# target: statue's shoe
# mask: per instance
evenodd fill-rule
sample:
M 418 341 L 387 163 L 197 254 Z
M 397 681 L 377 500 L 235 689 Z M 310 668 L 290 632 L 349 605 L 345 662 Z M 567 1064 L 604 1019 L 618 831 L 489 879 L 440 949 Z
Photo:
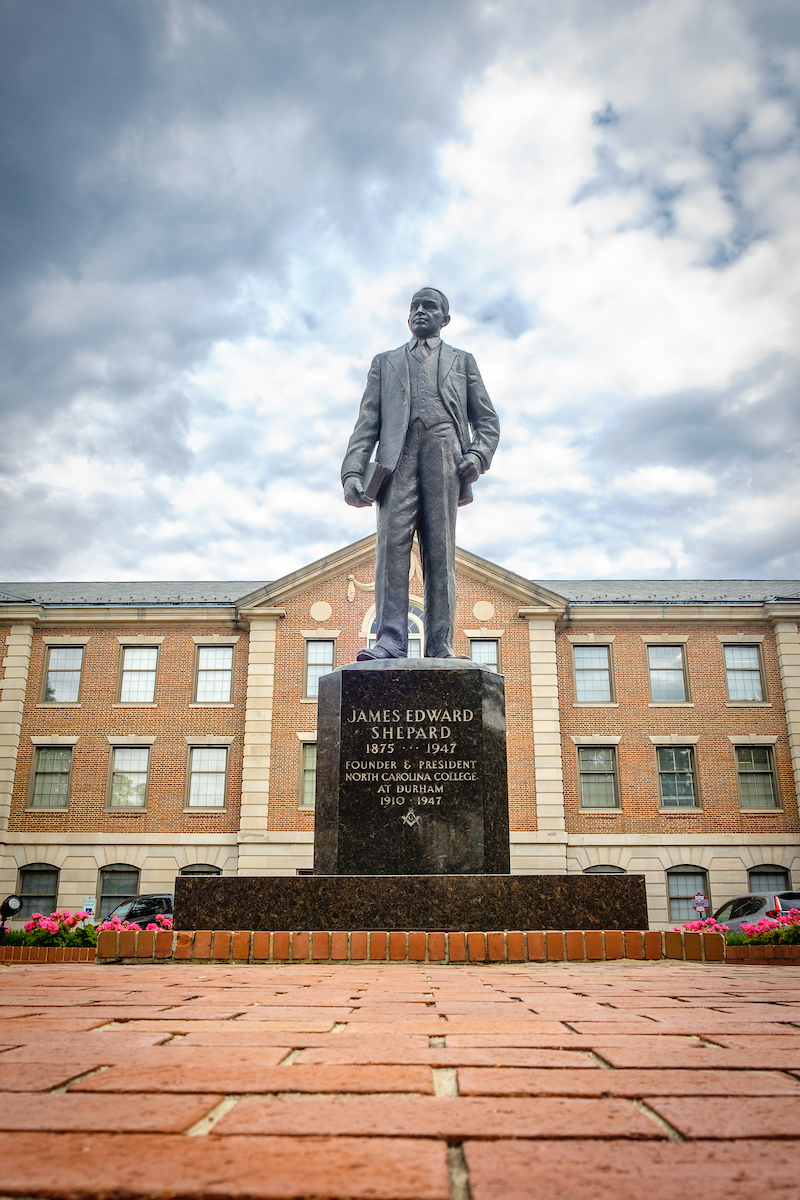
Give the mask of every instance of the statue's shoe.
M 386 660 L 394 657 L 382 647 L 376 645 L 374 648 L 363 648 L 359 650 L 356 656 L 356 661 Z

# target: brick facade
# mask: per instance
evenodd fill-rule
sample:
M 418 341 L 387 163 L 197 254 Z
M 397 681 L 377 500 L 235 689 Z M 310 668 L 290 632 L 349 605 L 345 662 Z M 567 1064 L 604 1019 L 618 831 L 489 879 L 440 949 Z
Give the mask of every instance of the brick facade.
M 248 635 L 229 624 L 177 627 L 148 623 L 146 636 L 139 625 L 123 624 L 101 629 L 91 625 L 61 626 L 48 623 L 46 636 L 85 640 L 80 696 L 78 704 L 45 704 L 41 700 L 47 648 L 41 628 L 34 631 L 9 830 L 29 833 L 60 832 L 129 832 L 131 824 L 141 833 L 234 832 L 238 830 Z M 230 737 L 227 804 L 224 812 L 185 812 L 188 739 L 218 736 Z M 35 747 L 30 738 L 49 735 L 79 737 L 74 749 L 68 810 L 33 810 L 27 805 Z M 151 751 L 146 812 L 109 812 L 106 803 L 112 738 L 155 737 Z M 233 653 L 234 670 L 231 705 L 195 705 L 193 699 L 196 646 L 192 636 L 240 636 Z M 117 704 L 121 646 L 134 645 L 144 636 L 145 645 L 160 639 L 154 704 Z
M 567 636 L 575 627 L 569 623 L 557 637 L 567 828 L 571 833 L 608 833 L 609 821 L 619 834 L 674 833 L 677 825 L 687 834 L 796 832 L 800 829 L 774 634 L 770 624 L 747 625 L 747 635 L 761 636 L 767 703 L 729 703 L 726 685 L 722 636 L 734 642 L 743 627 L 726 623 L 721 626 L 675 624 L 637 625 L 596 625 L 591 630 L 598 645 L 612 639 L 614 702 L 608 705 L 576 705 L 572 645 Z M 619 736 L 618 755 L 620 810 L 612 816 L 598 816 L 579 808 L 576 746 L 572 739 L 593 735 Z M 735 756 L 729 736 L 778 736 L 774 749 L 782 808 L 760 814 L 740 812 Z M 656 748 L 649 736 L 674 735 L 696 738 L 696 767 L 700 807 L 672 812 L 660 811 Z M 650 698 L 646 637 L 672 639 L 685 645 L 690 701 L 686 704 L 653 705 Z
M 307 639 L 334 640 L 336 663 L 350 662 L 366 641 L 374 611 L 374 538 L 368 538 L 272 584 L 125 585 L 138 594 L 135 605 L 103 593 L 119 585 L 9 585 L 10 594 L 40 595 L 40 600 L 0 604 L 5 674 L 0 702 L 0 886 L 14 891 L 25 863 L 46 863 L 60 870 L 58 902 L 77 906 L 98 890 L 101 867 L 124 863 L 140 870 L 140 891 L 170 890 L 177 870 L 195 863 L 208 863 L 229 874 L 292 874 L 313 864 L 313 812 L 300 807 L 302 742 L 316 736 L 316 700 L 303 697 Z M 646 874 L 651 924 L 669 926 L 665 872 L 675 865 L 706 870 L 714 906 L 748 888 L 748 869 L 761 864 L 786 868 L 795 887 L 800 885 L 800 828 L 794 780 L 800 777 L 800 690 L 795 686 L 800 650 L 800 600 L 775 600 L 775 590 L 753 597 L 753 584 L 722 586 L 670 604 L 674 583 L 662 585 L 663 599 L 618 601 L 616 585 L 598 583 L 588 600 L 577 585 L 534 583 L 459 550 L 454 652 L 468 655 L 471 637 L 497 639 L 506 688 L 512 871 L 564 871 L 611 865 Z M 151 747 L 146 811 L 108 811 L 109 762 L 115 739 L 144 739 Z M 187 765 L 191 743 L 211 745 L 217 737 L 230 748 L 225 811 L 186 811 Z M 577 746 L 603 740 L 616 744 L 620 806 L 602 813 L 580 808 Z M 741 811 L 736 770 L 736 738 L 771 745 L 781 803 L 763 812 Z M 35 749 L 47 739 L 70 739 L 73 765 L 67 809 L 32 809 L 28 803 Z M 657 744 L 665 738 L 694 745 L 699 801 L 698 807 L 665 811 L 659 800 Z M 235 642 L 231 702 L 199 706 L 193 699 L 197 645 Z M 724 650 L 726 639 L 760 645 L 766 694 L 762 703 L 732 703 L 727 696 Z M 690 693 L 685 703 L 657 704 L 650 698 L 647 644 L 684 645 Z M 119 704 L 118 687 L 122 646 L 158 645 L 157 691 L 153 704 Z M 615 693 L 609 703 L 581 704 L 575 699 L 574 646 L 610 645 Z M 77 704 L 44 703 L 42 689 L 48 645 L 84 645 L 81 691 Z M 409 587 L 415 604 L 423 594 L 419 564 Z M 661 584 L 628 586 L 648 597 Z M 795 595 L 798 585 L 788 583 L 778 595 Z

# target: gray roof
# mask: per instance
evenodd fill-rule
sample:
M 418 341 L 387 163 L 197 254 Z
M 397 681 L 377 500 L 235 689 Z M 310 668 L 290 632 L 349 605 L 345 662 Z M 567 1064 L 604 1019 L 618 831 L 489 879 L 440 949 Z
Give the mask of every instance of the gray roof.
M 28 602 L 50 606 L 96 605 L 109 606 L 230 605 L 264 585 L 263 581 L 115 581 L 111 582 L 48 582 L 0 583 L 0 603 L 23 603 Z
M 651 604 L 655 603 L 688 604 L 720 603 L 729 604 L 760 604 L 771 600 L 800 598 L 800 580 L 551 580 L 536 581 L 544 587 L 564 597 L 574 604 Z
M 114 581 L 110 582 L 40 582 L 0 583 L 0 604 L 34 603 L 49 606 L 180 606 L 185 605 L 230 606 L 267 584 L 263 581 Z M 780 599 L 800 600 L 800 580 L 557 580 L 547 579 L 534 582 L 576 604 L 697 604 L 712 603 L 735 604 L 757 604 Z

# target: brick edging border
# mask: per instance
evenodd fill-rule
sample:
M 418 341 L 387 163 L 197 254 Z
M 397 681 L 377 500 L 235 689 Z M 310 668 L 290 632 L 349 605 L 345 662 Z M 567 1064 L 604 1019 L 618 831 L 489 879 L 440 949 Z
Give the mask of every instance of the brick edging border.
M 619 959 L 674 960 L 714 963 L 765 965 L 800 964 L 800 945 L 724 946 L 721 935 L 666 931 L 613 931 L 505 931 L 470 933 L 352 931 L 224 931 L 100 933 L 97 954 L 93 947 L 58 947 L 0 946 L 0 964 L 157 962 L 197 960 L 238 963 L 287 962 L 427 962 L 437 964 L 489 962 L 604 961 Z
M 0 946 L 0 963 L 54 963 L 71 962 L 94 963 L 96 958 L 95 947 L 55 947 L 12 945 Z
M 498 962 L 535 962 L 558 961 L 586 962 L 625 959 L 651 960 L 668 959 L 709 963 L 726 961 L 723 935 L 670 931 L 498 931 L 476 932 L 372 931 L 195 931 L 168 932 L 104 931 L 98 935 L 97 962 L 210 961 L 233 963 L 368 962 L 455 964 Z

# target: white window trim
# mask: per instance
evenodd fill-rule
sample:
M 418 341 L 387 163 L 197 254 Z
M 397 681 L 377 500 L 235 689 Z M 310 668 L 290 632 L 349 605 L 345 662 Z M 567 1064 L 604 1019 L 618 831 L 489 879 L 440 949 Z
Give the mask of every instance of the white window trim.
M 208 635 L 206 636 L 193 636 L 192 640 L 195 645 L 235 645 L 240 639 L 241 635 L 230 636 L 214 635 Z
M 49 736 L 31 736 L 30 740 L 33 746 L 39 747 L 56 746 L 74 746 L 79 740 L 79 736 L 68 736 L 53 735 Z
M 719 634 L 715 635 L 722 644 L 744 643 L 757 644 L 763 643 L 765 639 L 765 635 L 760 635 L 744 633 L 736 633 L 727 635 Z
M 652 744 L 656 746 L 668 746 L 697 745 L 699 739 L 699 735 L 670 734 L 672 735 L 648 735 Z

